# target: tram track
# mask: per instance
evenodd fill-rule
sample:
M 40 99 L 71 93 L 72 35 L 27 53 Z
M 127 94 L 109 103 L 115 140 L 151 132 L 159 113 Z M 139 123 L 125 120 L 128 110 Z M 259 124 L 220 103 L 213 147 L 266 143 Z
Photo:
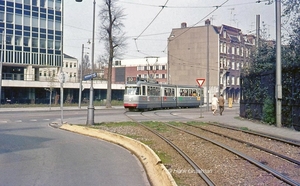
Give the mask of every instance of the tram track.
M 156 131 L 136 120 L 134 118 L 127 115 L 126 115 L 126 111 L 125 114 L 126 116 L 139 125 L 143 127 L 149 131 L 153 133 L 159 137 L 168 144 L 185 159 L 194 169 L 198 176 L 200 176 L 207 185 L 214 186 L 215 184 L 202 170 L 188 155 L 173 143 L 167 138 L 162 135 Z M 142 111 L 141 114 L 142 116 Z
M 292 185 L 299 185 L 300 183 L 297 182 L 278 171 L 275 170 L 267 166 L 263 163 L 259 161 L 255 160 L 255 159 L 232 148 L 215 140 L 213 140 L 203 136 L 187 130 L 181 129 L 183 128 L 176 127 L 165 122 L 161 122 L 168 126 L 177 130 L 181 131 L 194 136 L 201 139 L 209 142 L 229 151 L 234 154 L 237 155 L 243 159 L 248 161 L 255 165 L 261 169 L 271 174 L 277 178 L 283 181 L 287 184 Z M 285 157 L 285 156 L 278 153 L 277 154 L 267 150 L 268 149 L 264 149 L 266 153 L 275 154 L 274 156 L 278 156 L 287 160 L 297 165 L 296 170 L 298 165 L 299 168 L 299 161 L 291 158 Z M 245 141 L 239 141 L 239 143 L 246 144 L 248 145 L 256 148 L 257 147 L 253 144 L 244 142 Z M 235 140 L 234 138 L 226 137 L 222 134 L 218 134 L 214 133 L 216 135 L 223 136 L 228 139 Z M 160 119 L 156 118 L 160 116 L 155 112 L 154 111 L 154 115 L 157 117 L 153 120 L 158 120 Z M 148 118 L 152 117 L 148 115 L 143 115 L 143 112 L 141 112 L 140 115 L 146 117 L 150 117 Z M 195 126 L 187 125 L 185 123 L 181 122 L 181 124 L 191 127 Z M 176 117 L 180 117 L 177 114 Z M 205 132 L 209 132 L 211 131 L 207 131 Z M 262 150 L 262 148 L 259 149 Z

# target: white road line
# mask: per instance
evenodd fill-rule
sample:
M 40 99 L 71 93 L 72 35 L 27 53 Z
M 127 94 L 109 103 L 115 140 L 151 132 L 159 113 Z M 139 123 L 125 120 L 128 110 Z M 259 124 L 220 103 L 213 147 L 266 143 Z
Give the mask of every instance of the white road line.
M 29 120 L 32 121 L 38 121 L 35 119 L 31 119 L 33 120 Z

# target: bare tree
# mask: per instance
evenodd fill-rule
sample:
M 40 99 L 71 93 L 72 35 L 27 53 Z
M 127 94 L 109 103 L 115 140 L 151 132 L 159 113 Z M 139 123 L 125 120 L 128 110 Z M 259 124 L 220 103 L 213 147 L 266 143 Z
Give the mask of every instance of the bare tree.
M 112 74 L 112 69 L 113 59 L 117 57 L 121 57 L 122 53 L 126 45 L 125 41 L 126 41 L 125 33 L 123 31 L 124 26 L 122 22 L 125 18 L 124 9 L 120 8 L 117 4 L 118 0 L 103 0 L 103 4 L 100 11 L 99 16 L 101 20 L 101 30 L 100 28 L 101 41 L 104 41 L 106 54 L 103 55 L 108 57 L 108 73 L 107 82 L 108 80 L 107 87 L 107 96 L 106 107 L 111 109 L 111 94 Z

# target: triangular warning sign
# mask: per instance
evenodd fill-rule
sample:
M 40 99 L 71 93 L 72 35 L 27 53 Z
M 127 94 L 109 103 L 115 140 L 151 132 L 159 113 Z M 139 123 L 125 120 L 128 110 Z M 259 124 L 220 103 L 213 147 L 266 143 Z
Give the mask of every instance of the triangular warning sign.
M 196 81 L 201 88 L 203 84 L 204 84 L 205 80 L 204 78 L 198 78 L 200 79 L 196 79 Z

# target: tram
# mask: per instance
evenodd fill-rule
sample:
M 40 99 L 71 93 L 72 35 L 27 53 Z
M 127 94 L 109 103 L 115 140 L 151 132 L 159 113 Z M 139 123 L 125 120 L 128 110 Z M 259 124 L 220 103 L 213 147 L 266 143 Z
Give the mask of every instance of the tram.
M 154 83 L 150 83 L 146 81 L 138 81 L 137 83 L 131 84 L 126 84 L 124 94 L 124 108 L 131 110 L 129 111 L 150 110 L 157 109 L 180 108 L 194 108 L 198 107 L 203 104 L 203 88 L 196 86 L 189 86 L 171 85 Z

